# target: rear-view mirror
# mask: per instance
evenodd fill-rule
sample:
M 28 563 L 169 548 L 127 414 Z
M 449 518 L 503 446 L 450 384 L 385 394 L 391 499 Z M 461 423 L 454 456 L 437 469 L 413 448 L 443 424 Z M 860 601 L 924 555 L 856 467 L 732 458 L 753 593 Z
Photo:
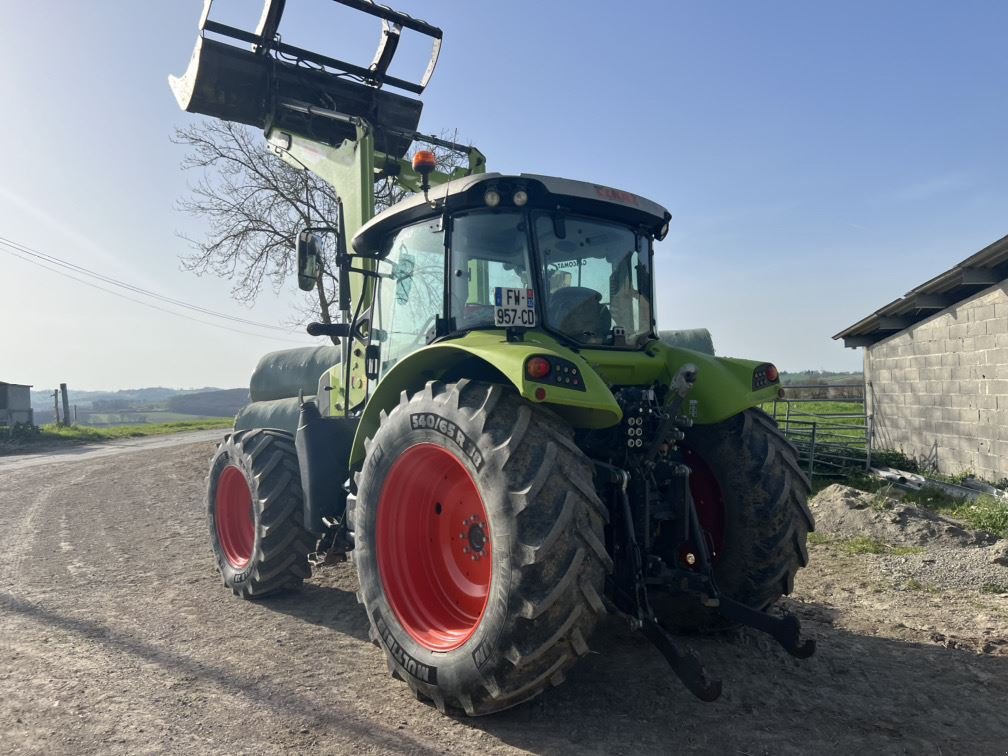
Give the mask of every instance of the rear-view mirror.
M 298 235 L 297 248 L 298 283 L 300 289 L 304 291 L 310 291 L 314 289 L 321 271 L 321 243 L 318 236 L 308 231 L 303 231 Z

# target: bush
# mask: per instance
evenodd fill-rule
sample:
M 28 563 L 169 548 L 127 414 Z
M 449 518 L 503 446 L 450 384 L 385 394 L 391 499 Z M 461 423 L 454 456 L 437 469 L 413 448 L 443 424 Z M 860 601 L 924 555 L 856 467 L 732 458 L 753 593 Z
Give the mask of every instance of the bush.
M 4 440 L 8 439 L 17 441 L 30 440 L 36 437 L 40 434 L 40 428 L 30 423 L 22 423 L 18 422 L 12 426 L 0 425 L 0 440 Z

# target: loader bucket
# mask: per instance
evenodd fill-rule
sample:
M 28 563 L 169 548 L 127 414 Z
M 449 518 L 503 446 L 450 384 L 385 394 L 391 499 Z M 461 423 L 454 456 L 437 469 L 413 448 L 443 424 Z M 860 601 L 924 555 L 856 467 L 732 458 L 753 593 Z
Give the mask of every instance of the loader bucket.
M 406 155 L 418 125 L 423 104 L 418 100 L 382 89 L 383 84 L 420 93 L 435 65 L 440 44 L 440 30 L 379 5 L 348 0 L 334 1 L 384 18 L 385 24 L 382 40 L 372 66 L 364 68 L 280 42 L 276 30 L 283 12 L 284 0 L 266 0 L 258 31 L 249 32 L 209 20 L 210 0 L 206 0 L 200 27 L 201 31 L 186 73 L 179 77 L 169 76 L 169 84 L 182 110 L 250 125 L 265 130 L 275 127 L 334 145 L 356 137 L 356 119 L 364 119 L 374 131 L 377 149 L 396 157 Z M 414 84 L 386 75 L 397 45 L 400 28 L 406 25 L 435 38 L 433 57 L 420 84 Z M 247 43 L 248 48 L 208 37 L 208 33 Z

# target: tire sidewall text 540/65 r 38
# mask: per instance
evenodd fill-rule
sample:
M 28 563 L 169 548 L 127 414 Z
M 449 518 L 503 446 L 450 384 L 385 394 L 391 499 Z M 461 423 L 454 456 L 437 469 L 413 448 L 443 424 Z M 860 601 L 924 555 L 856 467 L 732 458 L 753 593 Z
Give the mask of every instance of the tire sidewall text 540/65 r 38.
M 366 445 L 366 457 L 348 506 L 355 537 L 354 559 L 374 641 L 385 650 L 391 672 L 406 681 L 415 693 L 440 708 L 457 707 L 472 715 L 487 714 L 516 705 L 561 682 L 567 669 L 588 650 L 587 641 L 600 615 L 606 612 L 601 596 L 612 562 L 605 550 L 603 530 L 608 513 L 595 492 L 590 464 L 560 419 L 521 399 L 510 387 L 464 380 L 454 383 L 431 383 L 410 397 L 404 391 L 399 405 L 383 416 L 379 428 Z

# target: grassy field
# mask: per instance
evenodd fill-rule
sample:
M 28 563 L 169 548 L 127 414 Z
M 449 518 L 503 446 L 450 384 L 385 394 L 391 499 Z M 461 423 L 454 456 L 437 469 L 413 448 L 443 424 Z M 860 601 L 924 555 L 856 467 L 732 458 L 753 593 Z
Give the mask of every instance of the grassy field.
M 864 404 L 858 401 L 843 402 L 837 401 L 783 401 L 773 402 L 769 402 L 762 405 L 762 409 L 773 416 L 775 412 L 779 423 L 787 416 L 789 404 L 791 418 L 806 418 L 810 416 L 826 418 L 835 423 L 858 425 L 863 424 L 864 410 Z
M 37 432 L 28 433 L 22 432 L 8 439 L 4 432 L 0 430 L 0 454 L 21 451 L 34 446 L 83 443 L 177 433 L 188 431 L 231 428 L 233 422 L 230 417 L 204 420 L 128 425 L 100 428 L 76 425 L 67 427 L 51 425 L 41 426 Z

